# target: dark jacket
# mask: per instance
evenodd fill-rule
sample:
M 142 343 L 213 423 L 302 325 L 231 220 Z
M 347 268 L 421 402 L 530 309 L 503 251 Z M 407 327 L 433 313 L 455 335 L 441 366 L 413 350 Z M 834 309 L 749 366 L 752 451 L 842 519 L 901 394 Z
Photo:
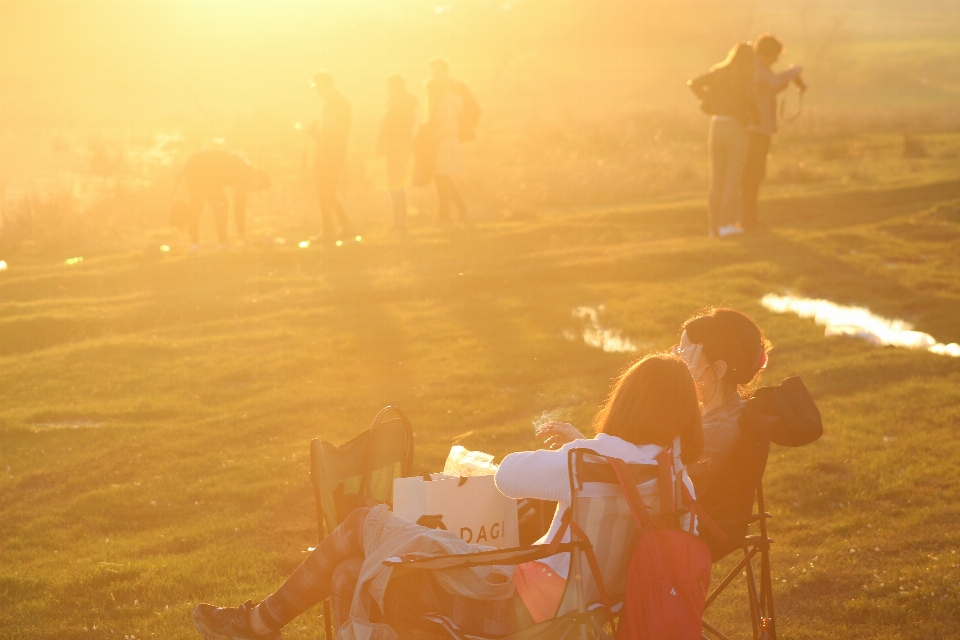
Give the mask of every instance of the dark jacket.
M 696 485 L 697 501 L 727 534 L 728 539 L 722 542 L 704 529 L 700 534 L 710 547 L 715 561 L 743 545 L 756 494 L 764 473 L 771 442 L 784 446 L 802 446 L 817 440 L 823 431 L 821 415 L 814 401 L 800 378 L 795 376 L 783 380 L 779 386 L 759 388 L 747 402 L 740 416 L 741 435 L 731 454 L 721 468 L 711 475 L 712 480 L 702 486 Z
M 741 416 L 741 426 L 746 422 L 766 422 L 769 426 L 769 438 L 771 442 L 782 446 L 797 447 L 812 443 L 822 435 L 823 429 L 820 412 L 801 379 L 797 375 L 785 379 L 777 386 L 759 388 L 747 403 Z
M 760 118 L 756 100 L 754 79 L 752 74 L 746 74 L 728 67 L 720 67 L 688 82 L 690 88 L 700 101 L 701 109 L 707 114 L 734 118 L 746 125 L 757 122 Z

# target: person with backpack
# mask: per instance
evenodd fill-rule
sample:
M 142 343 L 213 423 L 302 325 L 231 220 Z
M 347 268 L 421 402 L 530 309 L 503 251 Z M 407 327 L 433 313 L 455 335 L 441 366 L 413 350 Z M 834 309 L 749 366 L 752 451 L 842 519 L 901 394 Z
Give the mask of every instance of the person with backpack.
M 710 182 L 708 200 L 708 226 L 710 235 L 721 238 L 742 233 L 740 194 L 742 178 L 749 145 L 748 126 L 758 119 L 754 80 L 754 52 L 749 44 L 741 42 L 733 47 L 724 61 L 714 66 L 708 73 L 689 81 L 688 85 L 700 101 L 701 110 L 711 116 L 708 144 L 710 163 Z
M 496 477 L 497 486 L 507 496 L 557 501 L 558 505 L 549 530 L 537 544 L 552 543 L 562 525 L 562 516 L 570 506 L 571 494 L 567 469 L 567 450 L 585 447 L 602 456 L 615 458 L 627 463 L 650 463 L 679 439 L 681 470 L 684 484 L 692 497 L 694 489 L 681 465 L 698 459 L 702 446 L 702 430 L 698 408 L 689 383 L 689 375 L 677 368 L 677 361 L 666 355 L 653 353 L 645 357 L 630 367 L 617 378 L 604 406 L 594 419 L 596 435 L 589 440 L 578 433 L 578 437 L 544 450 L 510 454 L 502 461 Z M 552 617 L 560 604 L 569 570 L 569 557 L 564 553 L 538 561 L 517 566 L 515 578 L 518 593 L 535 621 L 541 622 Z M 658 483 L 652 482 L 638 486 L 644 497 L 655 496 L 656 504 L 660 504 Z M 685 528 L 692 528 L 689 513 L 679 523 Z M 542 429 L 537 435 L 542 438 L 545 434 Z M 562 541 L 570 540 L 568 532 Z M 625 549 L 624 563 L 629 554 Z
M 333 604 L 342 621 L 337 638 L 379 637 L 392 638 L 396 635 L 386 622 L 397 617 L 409 619 L 436 611 L 454 620 L 465 634 L 495 636 L 510 634 L 556 615 L 569 569 L 566 553 L 511 568 L 494 566 L 431 572 L 413 572 L 395 578 L 383 564 L 385 558 L 411 553 L 434 555 L 474 552 L 490 548 L 464 543 L 456 533 L 419 526 L 396 516 L 384 505 L 357 508 L 312 551 L 280 588 L 256 605 L 249 600 L 237 608 L 199 604 L 192 615 L 197 629 L 206 640 L 237 639 L 278 639 L 283 626 L 336 591 L 351 576 L 360 576 L 356 593 L 344 594 Z M 558 449 L 512 453 L 503 459 L 494 480 L 505 495 L 556 500 L 559 504 L 555 518 L 543 542 L 566 538 L 563 514 L 572 499 L 568 476 L 567 450 L 581 446 L 628 463 L 650 463 L 679 454 L 683 491 L 692 497 L 694 490 L 683 469 L 683 462 L 694 462 L 701 454 L 703 435 L 696 390 L 687 365 L 673 354 L 650 354 L 629 367 L 619 376 L 596 420 L 596 437 L 571 441 Z M 661 504 L 657 480 L 633 487 L 655 505 Z M 615 559 L 612 565 L 626 564 L 631 553 L 627 539 L 621 542 L 622 563 Z M 688 513 L 680 521 L 685 528 L 694 528 Z
M 432 77 L 426 82 L 427 100 L 427 119 L 424 125 L 420 145 L 428 145 L 429 163 L 438 198 L 437 224 L 446 226 L 450 223 L 450 204 L 457 208 L 461 223 L 468 220 L 468 209 L 456 181 L 465 169 L 461 142 L 473 139 L 480 114 L 479 107 L 472 93 L 465 84 L 451 78 L 448 63 L 442 59 L 436 59 L 430 62 Z
M 783 91 L 793 82 L 801 93 L 807 88 L 801 79 L 802 67 L 794 65 L 778 73 L 771 70 L 784 49 L 782 43 L 769 33 L 764 33 L 757 38 L 753 45 L 755 56 L 755 89 L 758 108 L 758 120 L 750 125 L 748 148 L 741 184 L 742 222 L 745 231 L 753 231 L 758 228 L 757 203 L 760 186 L 765 177 L 767 157 L 769 153 L 772 136 L 777 130 L 776 96 Z

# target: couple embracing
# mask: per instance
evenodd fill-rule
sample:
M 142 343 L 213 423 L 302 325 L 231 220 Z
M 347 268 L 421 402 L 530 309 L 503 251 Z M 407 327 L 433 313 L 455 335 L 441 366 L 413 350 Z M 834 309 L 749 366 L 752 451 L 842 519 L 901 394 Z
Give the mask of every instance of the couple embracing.
M 764 391 L 800 396 L 799 400 L 813 405 L 802 383 L 755 389 L 772 345 L 748 316 L 728 308 L 706 308 L 681 325 L 679 343 L 669 352 L 651 353 L 626 368 L 615 381 L 606 401 L 594 421 L 595 436 L 587 438 L 572 424 L 550 422 L 539 430 L 545 449 L 507 454 L 496 473 L 496 485 L 506 496 L 557 501 L 553 523 L 539 543 L 549 543 L 562 531 L 561 516 L 571 504 L 567 450 L 585 446 L 599 454 L 636 464 L 652 463 L 664 448 L 679 448 L 681 478 L 691 494 L 722 490 L 734 445 L 751 420 L 764 419 L 773 425 L 771 441 L 791 446 L 809 443 L 820 436 L 819 415 L 814 424 L 797 423 L 777 415 L 777 407 L 791 404 L 788 396 L 769 404 L 762 413 L 748 409 Z M 402 545 L 431 543 L 438 550 L 460 553 L 476 550 L 453 534 L 429 529 L 404 521 L 382 506 L 356 509 L 304 560 L 277 590 L 255 606 L 251 600 L 236 608 L 199 604 L 193 614 L 196 628 L 205 639 L 279 639 L 282 626 L 331 595 L 339 638 L 396 638 L 387 621 L 439 611 L 470 635 L 502 636 L 527 628 L 554 616 L 560 604 L 569 569 L 567 554 L 484 572 L 438 576 L 423 572 L 392 578 L 377 566 L 380 558 L 410 551 Z M 636 486 L 646 504 L 660 505 L 656 479 Z M 624 584 L 607 584 L 612 593 L 622 593 Z M 374 575 L 373 579 L 356 581 L 362 575 Z M 621 549 L 625 562 L 630 549 Z
M 723 237 L 758 230 L 757 201 L 760 185 L 764 178 L 772 134 L 777 130 L 776 96 L 794 82 L 802 94 L 806 87 L 800 77 L 803 68 L 793 65 L 778 74 L 771 69 L 784 49 L 782 43 L 769 33 L 764 33 L 752 43 L 739 43 L 732 48 L 724 61 L 714 66 L 708 73 L 689 81 L 688 85 L 700 101 L 701 109 L 711 117 L 708 144 L 710 164 L 710 182 L 708 200 L 708 221 L 710 236 Z

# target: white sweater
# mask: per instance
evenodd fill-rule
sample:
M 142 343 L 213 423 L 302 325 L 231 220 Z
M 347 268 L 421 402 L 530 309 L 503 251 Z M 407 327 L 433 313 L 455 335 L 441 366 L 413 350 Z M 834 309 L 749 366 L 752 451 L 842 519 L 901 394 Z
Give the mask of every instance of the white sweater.
M 512 453 L 503 459 L 495 476 L 496 485 L 501 492 L 512 498 L 533 498 L 559 502 L 549 530 L 537 543 L 544 544 L 552 541 L 559 529 L 562 515 L 570 505 L 571 499 L 568 471 L 568 450 L 574 448 L 590 449 L 601 455 L 619 458 L 630 464 L 655 463 L 655 458 L 663 449 L 657 445 L 638 446 L 617 437 L 601 433 L 594 438 L 573 441 L 556 450 L 543 450 Z M 568 575 L 569 554 L 563 553 L 542 560 L 564 579 Z M 636 486 L 642 498 L 659 495 L 656 481 L 652 480 Z M 694 496 L 694 489 L 684 469 L 683 482 Z M 569 530 L 562 541 L 569 541 Z M 684 521 L 685 528 L 689 521 Z

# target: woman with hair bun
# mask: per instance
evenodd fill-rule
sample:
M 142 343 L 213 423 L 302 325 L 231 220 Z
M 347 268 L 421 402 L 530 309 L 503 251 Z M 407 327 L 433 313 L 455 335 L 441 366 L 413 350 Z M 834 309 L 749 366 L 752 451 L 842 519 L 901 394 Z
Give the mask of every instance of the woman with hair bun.
M 723 492 L 722 486 L 744 461 L 730 460 L 744 427 L 768 429 L 769 442 L 784 446 L 795 447 L 811 443 L 821 437 L 823 428 L 820 414 L 813 399 L 798 376 L 787 377 L 777 386 L 759 387 L 760 373 L 765 369 L 772 346 L 756 323 L 743 313 L 729 308 L 708 307 L 697 312 L 682 324 L 680 342 L 673 350 L 687 363 L 695 380 L 700 400 L 704 434 L 704 449 L 700 461 L 690 469 L 690 475 L 699 489 Z
M 710 472 L 719 468 L 728 458 L 741 433 L 739 422 L 751 389 L 759 380 L 759 375 L 766 366 L 768 352 L 772 346 L 756 323 L 743 313 L 729 308 L 706 308 L 696 313 L 682 325 L 680 343 L 674 350 L 688 365 L 696 383 L 701 405 L 704 433 L 704 449 L 700 462 L 690 470 L 695 483 L 709 482 Z
M 799 377 L 790 377 L 774 387 L 759 387 L 760 374 L 765 368 L 772 345 L 755 322 L 743 313 L 730 308 L 707 307 L 693 314 L 681 327 L 680 343 L 672 351 L 686 362 L 694 379 L 701 408 L 703 432 L 703 451 L 698 462 L 689 466 L 690 476 L 699 493 L 709 489 L 708 498 L 699 501 L 709 509 L 710 493 L 724 493 L 723 484 L 732 480 L 728 476 L 737 463 L 728 464 L 745 425 L 756 425 L 758 420 L 769 426 L 769 440 L 776 444 L 793 447 L 805 445 L 818 439 L 822 433 L 822 422 L 815 403 Z M 542 427 L 538 433 L 550 448 L 557 448 L 572 440 L 583 437 L 572 424 L 551 422 Z

